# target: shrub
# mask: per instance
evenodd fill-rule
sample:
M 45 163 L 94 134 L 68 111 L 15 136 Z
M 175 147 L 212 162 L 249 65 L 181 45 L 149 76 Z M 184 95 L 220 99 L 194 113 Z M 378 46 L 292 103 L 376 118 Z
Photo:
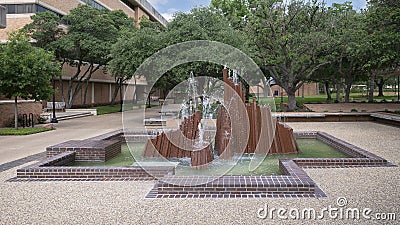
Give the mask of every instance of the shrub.
M 395 110 L 397 111 L 394 111 L 395 114 L 400 114 L 400 110 Z
M 351 108 L 351 112 L 358 112 L 358 110 L 353 108 L 352 110 Z
M 39 115 L 37 117 L 38 124 L 44 124 L 47 120 L 48 119 Z
M 5 122 L 4 121 L 4 126 L 6 127 L 13 128 L 15 125 L 15 119 L 13 118 L 14 119 L 10 119 Z M 18 115 L 18 127 L 21 127 L 23 122 L 22 116 L 20 115 Z

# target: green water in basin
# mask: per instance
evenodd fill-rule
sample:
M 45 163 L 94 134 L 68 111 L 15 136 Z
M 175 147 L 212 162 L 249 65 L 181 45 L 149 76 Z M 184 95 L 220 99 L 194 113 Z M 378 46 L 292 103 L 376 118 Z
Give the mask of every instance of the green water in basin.
M 217 175 L 221 174 L 232 175 L 276 175 L 280 174 L 278 158 L 348 158 L 349 156 L 322 142 L 315 139 L 297 139 L 298 145 L 302 153 L 298 154 L 272 155 L 268 155 L 267 157 L 259 156 L 254 157 L 260 157 L 261 164 L 253 171 L 249 171 L 250 157 L 246 156 L 233 161 L 216 159 L 208 165 L 206 169 L 201 170 L 190 168 L 190 159 L 172 159 L 170 164 L 164 160 L 150 159 L 144 159 L 142 156 L 145 144 L 143 143 L 129 143 L 131 150 L 130 152 L 127 144 L 123 144 L 121 154 L 104 163 L 98 163 L 76 162 L 73 166 L 125 166 L 140 165 L 144 166 L 177 165 L 176 172 L 177 175 Z

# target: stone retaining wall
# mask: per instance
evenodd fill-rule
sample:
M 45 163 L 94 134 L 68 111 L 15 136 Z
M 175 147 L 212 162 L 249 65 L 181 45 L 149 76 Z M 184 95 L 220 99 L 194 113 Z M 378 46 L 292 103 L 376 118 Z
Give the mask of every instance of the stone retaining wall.
M 20 101 L 22 102 L 18 102 L 18 114 L 20 115 L 25 114 L 30 115 L 28 114 L 33 113 L 35 121 L 36 124 L 37 122 L 37 116 L 41 115 L 42 110 L 42 106 L 40 102 L 28 102 Z M 14 119 L 14 102 L 10 102 L 0 101 L 0 127 L 4 127 L 6 122 Z

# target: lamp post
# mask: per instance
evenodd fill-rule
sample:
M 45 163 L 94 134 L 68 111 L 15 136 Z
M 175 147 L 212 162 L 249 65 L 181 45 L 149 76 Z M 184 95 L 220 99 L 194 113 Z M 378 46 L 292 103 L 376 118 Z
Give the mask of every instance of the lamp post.
M 121 77 L 119 81 L 120 89 L 120 112 L 123 112 L 123 95 L 122 97 L 123 93 L 122 91 L 123 85 L 122 87 L 123 82 L 123 78 Z
M 400 75 L 398 75 L 397 82 L 397 88 L 398 86 L 397 90 L 398 94 L 397 92 L 398 96 L 398 102 L 400 102 Z
M 52 98 L 53 104 L 52 102 L 53 110 L 53 115 L 51 121 L 51 123 L 58 123 L 58 120 L 55 113 L 55 85 L 54 76 L 52 76 L 52 80 L 53 94 Z M 50 64 L 53 66 L 55 66 L 55 63 Z

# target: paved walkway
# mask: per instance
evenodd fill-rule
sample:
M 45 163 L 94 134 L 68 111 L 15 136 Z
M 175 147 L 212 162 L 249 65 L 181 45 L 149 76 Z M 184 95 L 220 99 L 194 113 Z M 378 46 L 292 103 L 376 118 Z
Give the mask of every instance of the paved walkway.
M 116 113 L 104 115 L 85 117 L 69 120 L 61 121 L 57 124 L 53 124 L 56 130 L 27 136 L 0 136 L 0 165 L 33 155 L 44 152 L 46 147 L 61 143 L 70 140 L 80 140 L 92 137 L 123 128 L 123 122 L 125 128 L 143 128 L 143 119 L 146 118 L 159 116 L 160 107 L 154 107 L 150 109 L 147 109 L 144 115 L 144 109 L 139 109 L 123 112 L 125 113 Z
M 399 167 L 367 168 L 313 169 L 306 169 L 309 175 L 328 196 L 327 198 L 270 199 L 145 199 L 144 196 L 154 187 L 154 182 L 5 182 L 15 176 L 17 167 L 0 173 L 0 224 L 300 224 L 399 224 L 400 218 L 400 171 Z M 318 130 L 331 134 L 380 156 L 398 165 L 400 161 L 400 149 L 399 128 L 375 123 L 366 122 L 364 123 L 289 123 L 295 131 Z M 345 197 L 349 204 L 343 209 L 356 208 L 362 210 L 369 207 L 372 211 L 372 216 L 376 213 L 396 213 L 397 220 L 391 221 L 340 219 L 333 220 L 329 218 L 329 214 L 325 213 L 324 219 L 318 220 L 279 220 L 276 211 L 274 219 L 261 219 L 257 217 L 257 212 L 262 208 L 277 209 L 281 208 L 302 210 L 312 208 L 319 212 L 328 206 L 337 207 L 336 201 L 340 197 Z M 118 114 L 98 118 L 107 119 L 99 129 L 108 130 L 113 126 L 110 122 L 118 119 Z M 66 133 L 73 133 L 73 129 L 65 123 L 61 129 Z M 79 120 L 70 121 L 82 129 L 87 127 L 79 124 Z M 87 132 L 97 132 L 101 134 L 100 130 L 91 129 Z M 95 133 L 86 134 L 81 132 L 80 135 L 91 136 Z
M 53 126 L 57 129 L 56 130 L 27 136 L 0 136 L 0 164 L 2 164 L 22 158 L 39 153 L 44 152 L 46 147 L 60 143 L 69 140 L 79 140 L 88 138 L 118 129 L 122 129 L 122 114 L 119 113 L 105 115 L 86 117 L 71 120 L 61 121 Z M 128 120 L 136 126 L 141 126 L 143 122 L 142 121 L 143 110 L 135 110 L 130 113 L 132 117 Z

